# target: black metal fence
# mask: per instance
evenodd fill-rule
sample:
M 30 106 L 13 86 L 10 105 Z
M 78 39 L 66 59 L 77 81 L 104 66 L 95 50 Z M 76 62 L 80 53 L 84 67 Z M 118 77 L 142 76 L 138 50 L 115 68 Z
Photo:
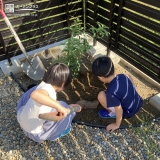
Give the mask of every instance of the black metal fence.
M 133 0 L 135 1 L 127 0 L 111 0 L 113 1 L 105 0 L 89 0 L 86 5 L 87 11 L 87 15 L 86 22 L 88 30 L 91 26 L 95 26 L 97 21 L 102 23 L 108 26 L 108 32 L 110 33 L 108 37 L 105 37 L 99 41 L 108 46 L 112 50 L 132 64 L 138 68 L 157 81 L 160 82 L 160 0 L 143 0 L 139 1 Z M 109 49 L 108 52 L 109 55 Z
M 14 3 L 16 7 L 16 5 L 25 4 L 29 3 L 38 5 L 38 10 L 35 14 L 39 16 L 18 17 L 10 18 L 12 24 L 16 30 L 25 47 L 28 51 L 65 39 L 69 36 L 69 32 L 64 28 L 72 23 L 73 18 L 79 17 L 84 23 L 86 27 L 87 32 L 91 26 L 96 26 L 96 22 L 99 22 L 107 26 L 107 30 L 109 33 L 108 37 L 104 37 L 103 39 L 97 39 L 102 43 L 108 47 L 107 55 L 109 52 L 109 48 L 158 82 L 160 82 L 160 0 L 140 0 L 142 1 L 134 0 L 65 0 L 54 0 L 50 1 L 44 0 L 34 1 L 28 0 L 18 1 L 14 1 L 5 0 L 4 2 L 5 4 Z M 4 41 L 1 40 L 0 56 L 0 60 L 6 59 L 7 52 L 9 54 L 8 58 L 21 53 L 14 39 L 4 23 L 2 19 L 0 22 L 0 31 L 2 35 Z
M 23 44 L 27 52 L 44 46 L 56 42 L 69 38 L 69 33 L 65 27 L 69 26 L 73 21 L 73 19 L 79 17 L 83 21 L 83 8 L 82 1 L 76 0 L 20 0 L 22 1 L 16 0 L 4 0 L 4 6 L 7 5 L 14 4 L 14 13 L 9 13 L 7 14 L 10 21 L 19 37 Z M 22 53 L 19 48 L 15 40 L 10 31 L 5 24 L 4 20 L 0 19 L 0 31 L 3 38 L 3 41 L 1 37 L 0 56 L 0 60 L 8 59 L 14 56 Z M 23 9 L 35 9 L 39 11 L 27 11 L 29 10 L 24 11 Z M 3 47 L 6 46 L 6 48 Z

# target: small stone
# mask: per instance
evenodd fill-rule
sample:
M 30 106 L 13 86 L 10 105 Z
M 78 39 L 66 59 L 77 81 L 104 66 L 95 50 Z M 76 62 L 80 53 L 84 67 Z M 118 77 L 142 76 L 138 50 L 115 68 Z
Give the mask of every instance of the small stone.
M 91 153 L 94 153 L 94 149 L 91 149 Z

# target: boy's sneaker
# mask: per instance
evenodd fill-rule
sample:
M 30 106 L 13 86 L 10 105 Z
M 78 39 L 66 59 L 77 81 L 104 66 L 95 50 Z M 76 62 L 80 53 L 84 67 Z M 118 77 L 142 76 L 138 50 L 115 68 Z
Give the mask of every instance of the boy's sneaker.
M 100 110 L 99 109 L 98 113 L 101 118 L 116 118 L 115 114 L 114 116 L 110 116 L 108 111 L 104 109 Z

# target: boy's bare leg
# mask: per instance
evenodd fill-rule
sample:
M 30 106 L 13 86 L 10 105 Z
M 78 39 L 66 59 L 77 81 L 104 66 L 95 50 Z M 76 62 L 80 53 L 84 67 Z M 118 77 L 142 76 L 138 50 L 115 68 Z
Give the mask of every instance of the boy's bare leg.
M 112 110 L 110 110 L 107 106 L 107 102 L 106 95 L 104 91 L 100 91 L 102 92 L 99 92 L 98 97 L 97 96 L 98 100 L 103 107 L 107 110 L 109 111 L 107 112 L 112 112 Z

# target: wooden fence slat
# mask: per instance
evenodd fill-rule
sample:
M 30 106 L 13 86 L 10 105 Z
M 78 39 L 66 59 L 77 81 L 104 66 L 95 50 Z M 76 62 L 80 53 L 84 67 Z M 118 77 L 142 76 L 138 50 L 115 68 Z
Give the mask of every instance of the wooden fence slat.
M 140 64 L 132 59 L 130 56 L 132 53 L 128 50 L 123 47 L 124 48 L 117 46 L 121 49 L 115 52 L 123 58 L 128 60 L 127 61 L 139 69 L 143 72 L 145 73 L 152 78 L 158 82 L 159 82 L 158 76 L 154 73 L 150 72 L 147 72 L 149 71 Z M 125 53 L 129 53 L 129 55 L 123 54 Z
M 135 60 L 140 64 L 143 66 L 146 66 L 146 68 L 143 67 L 143 70 L 146 70 L 148 74 L 150 69 L 151 71 L 149 72 L 153 71 L 155 74 L 159 74 L 159 68 L 156 67 L 146 61 L 138 56 L 133 52 L 122 45 L 120 44 L 118 44 L 118 48 L 123 51 L 125 51 L 125 53 L 128 53 L 126 54 Z
M 160 65 L 160 59 L 160 58 L 157 57 L 153 54 L 152 54 L 149 52 L 139 47 L 138 45 L 134 44 L 128 40 L 124 39 L 126 38 L 120 37 L 119 39 L 121 43 L 122 43 L 128 47 L 131 48 L 142 56 L 142 55 L 153 62 L 150 63 L 157 63 L 155 64 Z M 159 70 L 160 68 L 160 67 L 159 65 Z
M 140 24 L 141 25 L 146 26 L 146 27 L 158 32 L 160 31 L 159 24 L 154 22 L 155 21 L 148 20 L 141 17 L 137 15 L 135 15 L 126 10 L 123 10 L 122 15 L 124 17 L 128 19 L 129 20 L 131 20 L 135 22 Z
M 157 7 L 160 6 L 160 1 L 158 0 L 141 0 L 139 1 L 150 5 L 153 6 Z
M 160 42 L 160 37 L 152 33 L 150 33 L 146 31 L 143 30 L 145 29 L 142 29 L 139 27 L 126 21 L 127 20 L 122 20 L 121 23 L 122 26 L 134 32 L 135 32 L 139 35 L 144 37 L 149 40 L 153 41 L 155 43 L 151 43 L 156 46 L 155 44 L 158 44 L 159 40 Z
M 142 46 L 156 53 L 156 54 L 160 54 L 159 52 L 160 52 L 159 48 L 156 46 L 155 46 L 148 42 L 133 34 L 132 34 L 129 32 L 123 29 L 121 29 L 120 32 L 122 35 L 132 40 Z
M 129 1 L 125 1 L 124 5 L 125 7 L 141 14 L 149 17 L 155 19 L 160 20 L 160 13 L 158 11 L 146 6 L 141 5 L 134 2 Z

